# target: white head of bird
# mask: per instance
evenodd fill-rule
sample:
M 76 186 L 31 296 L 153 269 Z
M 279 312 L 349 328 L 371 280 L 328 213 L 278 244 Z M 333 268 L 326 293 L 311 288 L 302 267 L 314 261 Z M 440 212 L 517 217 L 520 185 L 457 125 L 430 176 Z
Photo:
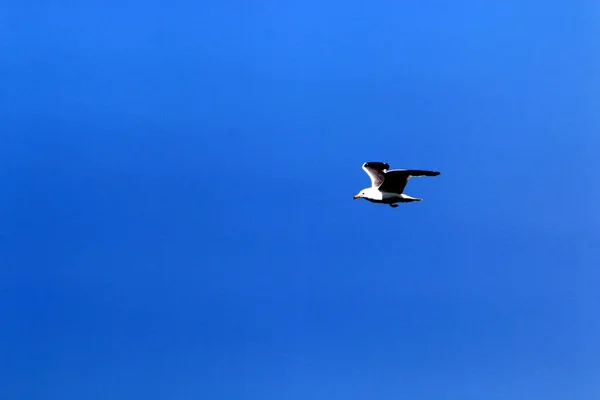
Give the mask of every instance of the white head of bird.
M 380 192 L 375 188 L 369 187 L 371 188 L 366 188 L 362 190 L 356 195 L 352 198 L 355 199 L 362 198 L 374 200 L 382 200 L 382 193 Z

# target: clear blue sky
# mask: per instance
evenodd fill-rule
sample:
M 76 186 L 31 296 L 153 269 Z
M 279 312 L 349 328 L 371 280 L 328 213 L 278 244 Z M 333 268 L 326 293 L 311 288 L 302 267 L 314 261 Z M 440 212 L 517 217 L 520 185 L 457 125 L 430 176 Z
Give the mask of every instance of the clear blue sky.
M 8 0 L 0 16 L 0 312 L 0 399 L 244 399 L 597 400 L 600 396 L 600 247 L 599 128 L 600 8 L 583 1 L 489 2 L 319 1 L 202 1 L 25 2 Z M 351 199 L 370 182 L 360 167 L 364 161 L 385 161 L 397 168 L 439 169 L 440 177 L 412 179 L 405 192 L 425 201 L 392 208 Z

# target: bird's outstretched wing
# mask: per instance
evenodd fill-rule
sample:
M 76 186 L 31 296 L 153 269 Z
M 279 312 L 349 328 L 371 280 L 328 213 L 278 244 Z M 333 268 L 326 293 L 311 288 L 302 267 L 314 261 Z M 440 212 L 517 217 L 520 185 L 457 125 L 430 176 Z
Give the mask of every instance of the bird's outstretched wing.
M 379 188 L 380 190 L 385 192 L 402 194 L 410 177 L 431 176 L 437 176 L 441 173 L 437 171 L 419 170 L 411 170 L 397 169 L 384 172 L 384 178 L 383 182 Z
M 372 187 L 376 188 L 380 187 L 383 183 L 385 178 L 385 173 L 389 167 L 388 163 L 380 162 L 366 162 L 362 165 L 362 169 L 370 176 L 371 182 Z

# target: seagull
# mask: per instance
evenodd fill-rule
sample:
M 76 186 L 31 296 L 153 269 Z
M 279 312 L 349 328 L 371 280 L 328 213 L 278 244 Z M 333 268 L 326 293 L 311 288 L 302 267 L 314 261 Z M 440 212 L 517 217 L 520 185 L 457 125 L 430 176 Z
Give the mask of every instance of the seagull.
M 403 193 L 406 185 L 410 177 L 431 176 L 438 176 L 441 172 L 434 171 L 401 169 L 389 170 L 389 164 L 382 162 L 365 162 L 361 167 L 369 176 L 371 180 L 371 187 L 361 190 L 358 194 L 354 196 L 354 199 L 363 198 L 371 202 L 387 204 L 394 208 L 398 207 L 397 203 L 419 202 L 423 199 L 409 196 Z

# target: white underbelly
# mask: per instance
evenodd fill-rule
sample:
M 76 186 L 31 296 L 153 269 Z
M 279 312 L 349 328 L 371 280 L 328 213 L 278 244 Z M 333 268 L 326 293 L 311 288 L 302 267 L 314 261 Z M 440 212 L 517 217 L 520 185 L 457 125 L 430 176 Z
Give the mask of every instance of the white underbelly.
M 402 200 L 403 200 L 403 196 L 401 194 L 391 193 L 384 193 L 386 192 L 382 193 L 382 202 L 387 203 L 391 203 L 398 202 Z

